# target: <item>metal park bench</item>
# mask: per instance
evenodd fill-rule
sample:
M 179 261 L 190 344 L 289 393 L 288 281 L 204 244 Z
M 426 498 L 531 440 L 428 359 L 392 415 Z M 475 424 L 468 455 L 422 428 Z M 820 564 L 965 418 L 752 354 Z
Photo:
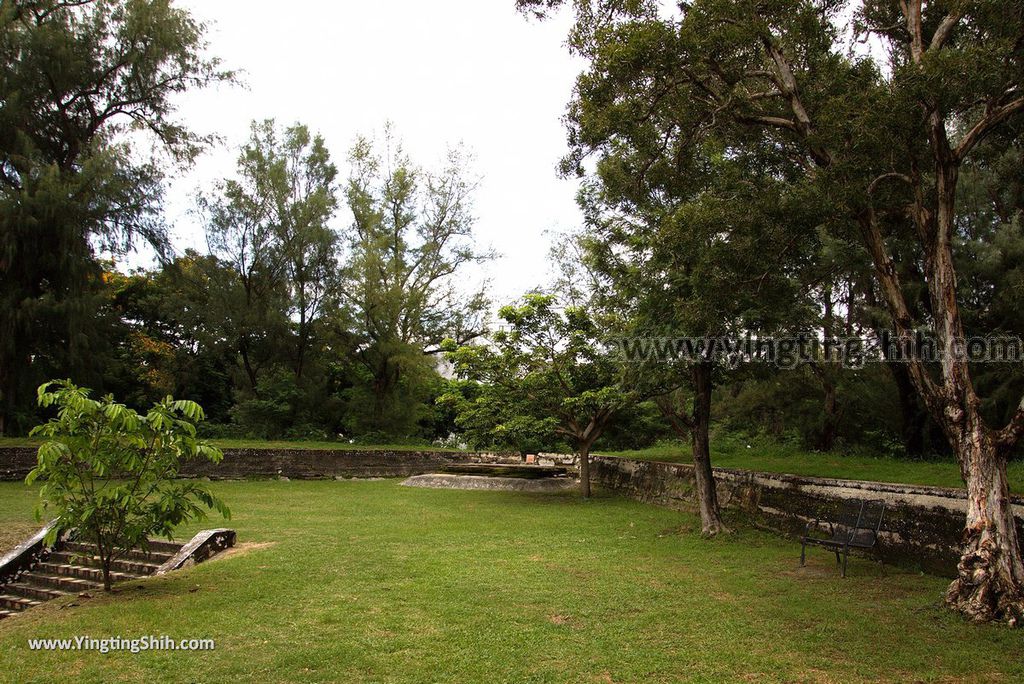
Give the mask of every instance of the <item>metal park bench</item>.
M 821 546 L 834 552 L 838 568 L 841 559 L 842 576 L 846 577 L 847 560 L 850 549 L 872 549 L 876 546 L 885 508 L 885 501 L 871 501 L 852 499 L 842 503 L 836 522 L 824 521 L 828 527 L 829 537 L 813 536 L 814 532 L 820 529 L 822 520 L 816 519 L 808 523 L 801 539 L 801 567 L 805 564 L 807 545 Z

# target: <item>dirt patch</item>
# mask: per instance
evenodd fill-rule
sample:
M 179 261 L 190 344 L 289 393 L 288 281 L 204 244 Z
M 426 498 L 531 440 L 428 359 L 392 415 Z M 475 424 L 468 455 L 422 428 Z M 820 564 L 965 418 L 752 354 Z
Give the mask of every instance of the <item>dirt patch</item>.
M 547 615 L 548 621 L 557 626 L 565 626 L 574 629 L 579 628 L 579 622 L 571 616 L 562 614 Z
M 250 553 L 272 547 L 278 543 L 275 540 L 270 542 L 253 542 L 237 543 L 232 547 L 216 555 L 206 562 L 213 562 L 228 558 L 246 555 Z

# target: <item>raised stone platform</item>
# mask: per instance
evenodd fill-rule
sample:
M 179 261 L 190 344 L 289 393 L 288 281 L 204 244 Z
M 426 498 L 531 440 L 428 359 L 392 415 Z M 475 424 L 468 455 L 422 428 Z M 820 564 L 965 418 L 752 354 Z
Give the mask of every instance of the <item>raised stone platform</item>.
M 540 477 L 536 478 L 514 477 L 503 477 L 438 473 L 418 475 L 409 478 L 402 482 L 403 486 L 428 488 L 533 492 L 560 492 L 570 490 L 578 485 L 578 480 L 566 477 Z
M 536 479 L 556 477 L 565 477 L 569 475 L 569 469 L 561 466 L 523 465 L 496 463 L 492 464 L 480 463 L 468 463 L 445 466 L 437 472 L 441 474 L 472 475 L 495 477 L 506 477 L 532 479 Z

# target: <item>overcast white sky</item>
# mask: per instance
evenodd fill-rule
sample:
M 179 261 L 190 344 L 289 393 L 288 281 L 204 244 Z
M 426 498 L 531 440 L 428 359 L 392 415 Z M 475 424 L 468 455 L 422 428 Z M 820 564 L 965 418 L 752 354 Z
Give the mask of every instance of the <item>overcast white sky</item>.
M 497 305 L 548 279 L 546 256 L 550 241 L 547 230 L 574 228 L 581 218 L 574 201 L 576 182 L 560 179 L 555 168 L 566 147 L 562 117 L 581 63 L 571 58 L 564 44 L 570 17 L 565 13 L 543 22 L 526 19 L 514 10 L 514 0 L 378 0 L 374 2 L 311 0 L 177 0 L 210 26 L 211 53 L 222 58 L 226 67 L 244 70 L 245 88 L 223 88 L 189 95 L 182 100 L 180 114 L 195 130 L 223 134 L 227 145 L 203 156 L 191 171 L 173 182 L 167 204 L 177 250 L 206 247 L 201 225 L 189 214 L 196 190 L 232 173 L 238 145 L 246 138 L 251 119 L 276 118 L 282 125 L 298 121 L 323 134 L 344 178 L 346 152 L 357 133 L 379 135 L 384 121 L 391 120 L 414 161 L 426 166 L 439 165 L 449 144 L 462 142 L 475 155 L 475 172 L 483 178 L 474 200 L 479 241 L 502 255 L 481 274 L 489 278 Z M 343 211 L 337 221 L 350 220 Z

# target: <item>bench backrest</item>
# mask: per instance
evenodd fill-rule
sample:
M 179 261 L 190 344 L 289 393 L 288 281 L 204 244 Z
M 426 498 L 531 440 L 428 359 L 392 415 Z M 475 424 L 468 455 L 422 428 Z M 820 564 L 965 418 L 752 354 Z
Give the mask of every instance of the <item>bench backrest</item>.
M 851 542 L 863 544 L 874 543 L 881 526 L 885 509 L 885 501 L 849 499 L 842 505 L 836 522 L 842 529 L 837 529 L 837 535 L 843 535 Z

